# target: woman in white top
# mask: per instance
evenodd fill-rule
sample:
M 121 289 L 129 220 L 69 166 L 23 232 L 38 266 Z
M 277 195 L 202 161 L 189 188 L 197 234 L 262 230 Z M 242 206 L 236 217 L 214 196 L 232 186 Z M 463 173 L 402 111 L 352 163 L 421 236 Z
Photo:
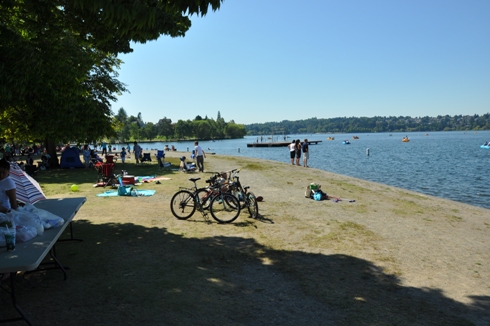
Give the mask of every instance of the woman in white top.
M 291 164 L 294 165 L 295 153 L 296 147 L 295 140 L 292 140 L 292 143 L 288 145 L 289 151 L 290 149 L 290 154 Z
M 9 175 L 10 169 L 10 165 L 8 161 L 2 158 L 0 161 L 0 212 L 4 213 L 8 213 L 12 209 L 17 209 L 17 205 L 16 190 L 15 182 L 11 179 Z

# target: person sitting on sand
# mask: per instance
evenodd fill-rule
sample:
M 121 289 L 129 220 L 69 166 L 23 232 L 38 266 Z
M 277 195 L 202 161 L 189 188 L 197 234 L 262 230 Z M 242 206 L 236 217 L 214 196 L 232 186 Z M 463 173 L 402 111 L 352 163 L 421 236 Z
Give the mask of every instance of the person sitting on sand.
M 181 160 L 180 164 L 180 168 L 179 170 L 183 172 L 195 171 L 197 169 L 194 163 L 190 164 L 185 162 L 186 158 L 187 157 L 183 156 L 179 159 Z

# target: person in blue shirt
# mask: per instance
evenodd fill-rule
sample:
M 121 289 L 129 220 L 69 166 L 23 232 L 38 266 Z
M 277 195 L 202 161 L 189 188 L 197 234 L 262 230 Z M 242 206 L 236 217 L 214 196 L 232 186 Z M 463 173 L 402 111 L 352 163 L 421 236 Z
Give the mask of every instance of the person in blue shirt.
M 126 155 L 126 151 L 124 147 L 123 147 L 120 153 L 121 160 L 124 166 Z

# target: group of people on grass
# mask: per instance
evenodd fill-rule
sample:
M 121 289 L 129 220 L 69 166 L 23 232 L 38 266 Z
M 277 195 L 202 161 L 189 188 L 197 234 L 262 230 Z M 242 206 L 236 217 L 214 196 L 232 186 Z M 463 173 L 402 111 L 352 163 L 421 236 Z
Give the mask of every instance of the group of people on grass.
M 17 144 L 9 144 L 7 143 L 3 145 L 0 145 L 0 152 L 4 154 L 4 156 L 14 157 L 15 156 L 23 156 L 29 154 L 33 155 L 37 155 L 44 151 L 44 149 L 41 144 L 34 144 L 30 146 L 24 146 Z
M 104 158 L 116 148 L 104 141 L 99 144 L 92 144 L 92 146 L 87 143 L 83 145 L 76 145 L 76 147 L 80 152 L 83 158 L 83 163 L 87 169 L 99 162 L 104 162 Z M 204 172 L 204 160 L 206 154 L 197 140 L 194 144 L 192 159 L 195 161 L 195 165 L 194 169 L 200 172 Z M 141 164 L 144 159 L 141 146 L 135 141 L 134 142 L 132 148 L 135 159 L 137 165 Z M 118 159 L 124 164 L 128 156 L 131 152 L 131 147 L 129 143 L 114 155 Z M 43 147 L 43 153 L 41 157 L 41 161 L 40 166 L 43 170 L 49 168 L 51 157 Z M 56 150 L 62 153 L 66 150 L 73 147 L 70 143 L 57 146 Z M 26 165 L 34 165 L 32 154 L 27 152 Z M 4 151 L 4 157 L 8 158 L 12 158 L 12 155 L 5 155 L 10 153 L 10 146 L 8 151 Z M 167 144 L 165 150 L 176 151 L 176 147 L 169 148 Z M 100 156 L 97 150 L 97 146 L 102 150 Z M 36 150 L 41 147 L 37 146 Z M 35 156 L 36 152 L 33 153 Z
M 87 169 L 98 162 L 103 162 L 103 158 L 98 155 L 95 145 L 93 150 L 88 144 L 83 145 L 82 154 L 84 159 L 84 163 Z M 127 155 L 128 157 L 128 153 L 131 153 L 131 148 L 128 142 L 127 148 L 122 146 L 122 150 L 114 155 L 119 158 L 124 165 Z M 135 140 L 133 148 L 133 152 L 135 156 L 136 164 L 139 165 L 142 157 L 142 148 Z M 103 141 L 101 145 L 102 150 L 101 155 L 103 156 L 107 156 L 107 144 Z
M 303 142 L 302 143 L 299 139 L 295 140 L 292 140 L 291 144 L 288 145 L 288 146 L 290 153 L 291 164 L 294 165 L 296 160 L 296 166 L 300 166 L 300 160 L 303 153 L 303 165 L 304 167 L 308 167 L 307 163 L 309 158 L 309 144 L 307 139 L 305 138 Z

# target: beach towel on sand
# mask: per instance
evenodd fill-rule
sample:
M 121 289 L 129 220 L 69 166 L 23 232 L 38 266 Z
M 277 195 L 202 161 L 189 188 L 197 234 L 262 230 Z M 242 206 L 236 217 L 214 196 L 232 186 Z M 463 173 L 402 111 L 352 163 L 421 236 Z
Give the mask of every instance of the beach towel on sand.
M 119 196 L 117 190 L 108 190 L 103 193 L 99 194 L 97 194 L 97 196 L 104 197 L 112 197 Z M 156 191 L 154 190 L 137 190 L 137 196 L 150 196 L 154 195 Z
M 152 176 L 135 176 L 135 182 L 147 183 L 150 182 L 160 180 L 171 180 L 171 178 L 165 177 L 160 176 L 158 177 L 154 175 Z

